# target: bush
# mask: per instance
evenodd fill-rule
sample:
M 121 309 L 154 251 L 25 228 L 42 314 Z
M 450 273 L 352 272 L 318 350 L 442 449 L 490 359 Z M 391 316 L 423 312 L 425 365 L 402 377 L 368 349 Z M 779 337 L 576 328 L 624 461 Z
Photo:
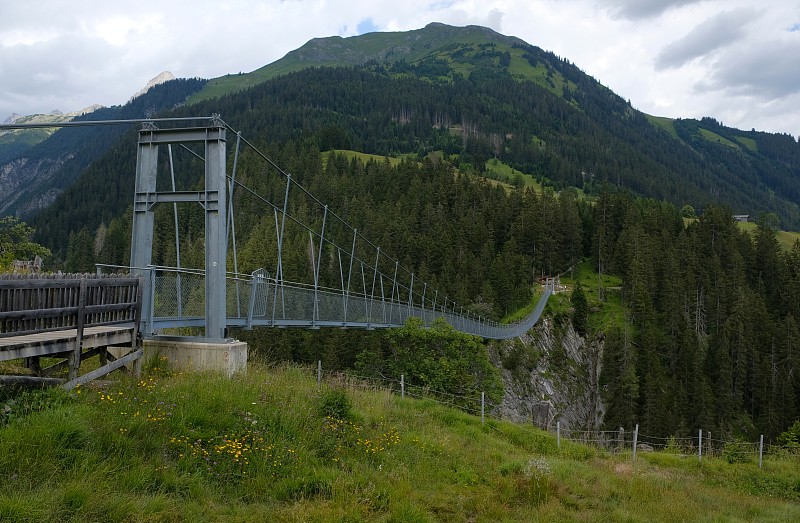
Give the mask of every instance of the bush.
M 731 464 L 738 463 L 746 463 L 752 460 L 752 450 L 747 442 L 739 440 L 733 440 L 735 441 L 726 442 L 723 447 L 722 452 L 723 458 Z
M 800 448 L 800 420 L 796 420 L 787 430 L 778 436 L 776 441 L 778 445 L 792 449 L 796 449 Z
M 67 394 L 62 388 L 36 389 L 23 389 L 10 388 L 3 390 L 0 394 L 0 426 L 6 425 L 13 420 L 23 418 L 35 412 L 40 412 L 63 404 L 69 399 Z
M 328 417 L 339 420 L 346 420 L 352 418 L 352 403 L 350 399 L 344 391 L 340 389 L 330 389 L 325 391 L 321 394 L 317 408 L 318 414 L 322 417 Z

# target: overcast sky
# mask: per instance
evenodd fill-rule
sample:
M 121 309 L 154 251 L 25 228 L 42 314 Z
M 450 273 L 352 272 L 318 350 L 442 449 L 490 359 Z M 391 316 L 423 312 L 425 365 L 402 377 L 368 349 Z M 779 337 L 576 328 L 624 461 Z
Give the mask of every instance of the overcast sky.
M 32 114 L 58 109 L 67 113 L 93 104 L 122 105 L 150 79 L 166 69 L 177 76 L 213 78 L 229 73 L 248 72 L 274 61 L 314 37 L 351 36 L 373 31 L 401 31 L 417 29 L 435 21 L 455 25 L 481 24 L 563 56 L 646 113 L 677 118 L 712 116 L 729 126 L 800 135 L 800 0 L 269 0 L 162 0 L 158 2 L 129 1 L 47 0 L 20 1 L 0 0 L 0 123 L 11 113 Z

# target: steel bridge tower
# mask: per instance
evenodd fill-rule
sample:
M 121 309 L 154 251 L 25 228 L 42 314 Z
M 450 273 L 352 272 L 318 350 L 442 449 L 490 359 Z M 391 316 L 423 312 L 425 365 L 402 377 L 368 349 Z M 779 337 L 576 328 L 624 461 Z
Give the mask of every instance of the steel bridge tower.
M 205 336 L 208 341 L 224 340 L 226 333 L 226 255 L 227 251 L 226 220 L 226 128 L 221 119 L 214 117 L 206 127 L 170 129 L 158 129 L 151 123 L 145 123 L 139 132 L 138 141 L 131 251 L 131 270 L 144 278 L 143 296 L 154 297 L 154 271 L 152 267 L 152 247 L 154 227 L 154 205 L 158 203 L 180 203 L 191 202 L 200 204 L 205 212 Z M 190 143 L 204 143 L 205 189 L 201 191 L 157 191 L 158 154 L 160 145 L 181 145 Z M 142 314 L 143 318 L 152 318 L 153 298 L 144 300 Z M 144 334 L 153 335 L 153 325 L 147 321 Z

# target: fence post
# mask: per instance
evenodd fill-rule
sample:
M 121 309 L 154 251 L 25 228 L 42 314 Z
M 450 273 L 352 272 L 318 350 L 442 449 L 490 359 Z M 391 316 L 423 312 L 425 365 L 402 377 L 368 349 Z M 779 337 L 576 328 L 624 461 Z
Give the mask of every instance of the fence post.
M 698 454 L 698 461 L 701 462 L 702 460 L 702 436 L 703 432 L 702 429 L 699 429 L 699 433 Z
M 712 435 L 710 431 L 706 431 L 708 443 L 708 448 L 707 453 L 708 455 L 713 457 L 713 456 Z
M 405 387 L 404 386 L 404 374 L 401 374 L 401 382 L 400 380 L 401 388 L 401 398 L 404 398 Z
M 147 296 L 148 304 L 148 314 L 146 332 L 148 334 L 153 334 L 154 330 L 153 326 L 154 320 L 155 297 L 156 289 L 156 276 L 155 267 L 149 266 L 150 275 L 149 276 L 150 283 L 149 296 Z
M 485 411 L 485 392 L 481 392 L 481 419 L 482 425 L 484 424 L 485 420 L 485 415 L 484 417 Z
M 624 450 L 624 428 L 620 426 L 618 436 L 617 452 L 620 453 Z
M 759 457 L 758 464 L 759 468 L 762 468 L 763 448 L 763 435 L 764 434 L 760 435 L 759 453 Z
M 638 436 L 638 424 L 635 425 L 633 439 L 632 460 L 634 464 L 636 461 L 637 442 Z
M 319 388 L 321 385 L 321 377 L 322 371 L 321 360 L 318 360 L 317 374 L 317 378 L 318 386 Z
M 560 449 L 560 421 L 557 421 L 557 426 L 556 424 L 557 432 L 557 448 Z

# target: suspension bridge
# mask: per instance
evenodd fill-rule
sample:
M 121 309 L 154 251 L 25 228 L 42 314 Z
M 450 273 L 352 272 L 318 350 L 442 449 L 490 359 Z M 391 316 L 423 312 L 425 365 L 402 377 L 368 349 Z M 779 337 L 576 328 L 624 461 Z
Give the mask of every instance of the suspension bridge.
M 427 326 L 440 317 L 459 331 L 493 339 L 514 338 L 528 331 L 539 318 L 554 287 L 547 283 L 535 309 L 525 318 L 512 324 L 501 324 L 473 314 L 418 279 L 325 204 L 320 201 L 251 143 L 217 116 L 211 116 L 199 127 L 158 128 L 155 121 L 144 122 L 138 137 L 131 259 L 131 266 L 123 268 L 144 278 L 143 331 L 146 335 L 167 327 L 204 327 L 206 339 L 223 339 L 228 327 L 338 327 L 376 329 L 402 326 L 409 317 L 420 317 Z M 176 224 L 176 255 L 180 261 L 180 239 L 177 235 L 177 204 L 198 203 L 205 213 L 205 268 L 199 270 L 151 265 L 155 204 L 172 203 Z M 264 259 L 274 260 L 274 266 L 243 275 L 238 272 L 234 198 L 237 190 L 257 199 L 274 219 L 274 253 L 264 253 Z M 241 148 L 248 147 L 267 166 L 285 180 L 284 191 L 269 198 L 245 186 L 236 179 Z M 204 166 L 205 186 L 203 191 L 176 191 L 174 154 L 179 151 L 198 157 Z M 307 271 L 293 271 L 310 275 L 309 281 L 288 281 L 285 275 L 288 228 L 293 227 L 292 237 L 307 235 L 308 241 L 302 243 L 301 259 L 308 263 Z M 235 140 L 231 172 L 227 173 L 227 145 L 229 136 Z M 158 190 L 158 172 L 169 173 L 171 179 Z M 307 209 L 303 217 L 291 214 L 291 209 Z M 231 255 L 233 272 L 226 272 Z M 166 155 L 158 156 L 166 145 Z
M 505 325 L 473 313 L 418 278 L 310 192 L 237 131 L 217 117 L 75 122 L 62 123 L 58 126 L 138 124 L 130 266 L 97 264 L 98 273 L 124 273 L 140 278 L 141 294 L 140 331 L 145 338 L 157 336 L 164 329 L 187 327 L 201 328 L 205 342 L 226 341 L 229 328 L 293 327 L 314 329 L 328 327 L 374 329 L 400 327 L 411 317 L 420 318 L 427 327 L 440 318 L 459 331 L 490 339 L 507 339 L 523 335 L 538 321 L 554 288 L 552 280 L 547 281 L 534 309 L 523 319 Z M 264 243 L 272 249 L 261 253 L 265 266 L 247 274 L 240 273 L 236 229 L 236 200 L 245 197 L 255 200 L 274 224 L 274 231 Z M 204 268 L 182 267 L 178 205 L 196 205 L 202 209 L 204 226 Z M 161 266 L 152 264 L 156 206 L 173 204 L 176 266 Z M 272 190 L 264 194 L 245 185 L 237 178 L 241 153 L 246 147 L 260 163 L 265 176 L 273 176 Z M 202 191 L 178 188 L 176 168 L 202 165 L 204 179 Z M 53 124 L 0 126 L 4 128 L 53 127 Z M 307 276 L 303 281 L 290 280 L 285 273 Z M 288 263 L 301 263 L 305 267 L 289 269 Z M 229 141 L 233 143 L 232 155 L 228 150 Z

